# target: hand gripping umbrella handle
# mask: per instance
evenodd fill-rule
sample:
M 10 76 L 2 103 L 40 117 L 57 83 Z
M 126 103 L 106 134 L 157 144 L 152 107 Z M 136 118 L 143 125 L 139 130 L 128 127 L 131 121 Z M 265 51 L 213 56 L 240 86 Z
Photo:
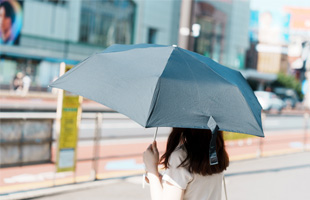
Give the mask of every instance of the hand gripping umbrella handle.
M 145 173 L 143 174 L 142 187 L 143 188 L 145 188 L 145 184 L 146 180 L 144 179 L 147 177 L 147 173 L 145 168 Z M 156 127 L 156 130 L 154 134 L 153 141 L 156 141 L 158 129 L 158 127 Z
M 218 160 L 216 150 L 216 143 L 217 135 L 219 128 L 216 123 L 216 122 L 212 116 L 211 115 L 208 121 L 208 126 L 212 132 L 212 137 L 210 142 L 209 153 L 210 165 L 214 165 L 218 164 Z

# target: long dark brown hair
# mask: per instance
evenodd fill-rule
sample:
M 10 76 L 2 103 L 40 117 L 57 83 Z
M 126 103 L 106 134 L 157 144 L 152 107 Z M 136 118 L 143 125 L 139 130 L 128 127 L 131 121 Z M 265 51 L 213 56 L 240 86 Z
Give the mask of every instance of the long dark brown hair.
M 160 159 L 160 164 L 162 164 L 165 169 L 169 168 L 169 158 L 174 150 L 181 144 L 183 144 L 187 153 L 187 157 L 183 161 L 178 167 L 184 167 L 188 169 L 191 173 L 195 173 L 203 175 L 210 175 L 224 171 L 228 167 L 229 163 L 229 158 L 227 153 L 225 149 L 223 135 L 222 131 L 218 132 L 216 143 L 216 150 L 218 158 L 218 165 L 210 165 L 209 160 L 209 148 L 212 135 L 211 131 L 207 129 L 201 129 L 179 128 L 173 128 L 173 129 L 169 136 L 165 152 Z

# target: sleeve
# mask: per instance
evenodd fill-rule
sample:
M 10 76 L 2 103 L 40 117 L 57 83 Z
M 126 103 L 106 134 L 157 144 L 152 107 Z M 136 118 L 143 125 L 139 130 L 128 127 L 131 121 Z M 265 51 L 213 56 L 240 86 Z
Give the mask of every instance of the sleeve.
M 163 181 L 166 181 L 180 188 L 181 189 L 186 189 L 189 182 L 191 182 L 193 178 L 193 176 L 186 168 L 182 167 L 178 167 L 185 158 L 184 155 L 183 157 L 180 150 L 177 150 L 172 153 L 169 159 L 169 168 L 167 169 L 166 170 L 162 178 Z

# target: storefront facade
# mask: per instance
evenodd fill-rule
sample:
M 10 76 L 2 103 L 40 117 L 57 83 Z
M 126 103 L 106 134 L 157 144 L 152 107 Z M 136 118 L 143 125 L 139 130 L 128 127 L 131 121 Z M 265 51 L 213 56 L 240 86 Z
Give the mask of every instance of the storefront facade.
M 28 84 L 31 79 L 29 91 L 49 91 L 48 85 L 59 75 L 59 67 L 62 62 L 68 64 L 75 65 L 94 53 L 102 51 L 107 47 L 113 44 L 156 43 L 169 45 L 176 44 L 178 26 L 179 12 L 175 12 L 181 4 L 171 0 L 165 5 L 161 5 L 154 8 L 154 2 L 150 1 L 117 0 L 105 1 L 84 1 L 80 0 L 68 1 L 30 0 L 26 1 L 10 0 L 0 0 L 0 3 L 6 2 L 12 5 L 15 16 L 12 26 L 16 34 L 10 43 L 0 39 L 0 90 L 14 90 L 14 80 L 22 74 L 22 78 L 27 76 Z M 162 15 L 161 19 L 151 17 Z M 0 31 L 0 35 L 4 37 L 4 31 Z

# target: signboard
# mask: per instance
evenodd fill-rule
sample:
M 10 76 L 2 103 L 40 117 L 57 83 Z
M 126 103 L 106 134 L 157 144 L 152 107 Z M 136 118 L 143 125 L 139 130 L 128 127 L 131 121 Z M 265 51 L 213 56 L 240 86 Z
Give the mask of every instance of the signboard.
M 310 10 L 309 6 L 308 8 L 299 7 L 301 8 L 295 7 L 285 7 L 285 9 L 284 10 L 291 15 L 290 25 L 290 29 L 293 30 L 306 31 L 310 31 Z
M 0 46 L 1 44 L 8 45 L 14 45 L 18 44 L 19 40 L 20 33 L 22 28 L 22 15 L 23 17 L 22 5 L 23 1 L 11 0 L 0 0 Z
M 273 44 L 280 45 L 289 43 L 290 39 L 289 36 L 290 14 L 281 12 L 276 10 L 252 10 L 250 17 L 250 29 L 249 34 L 251 42 L 257 42 L 267 44 Z
M 61 109 L 60 129 L 60 133 L 58 139 L 57 165 L 57 172 L 71 171 L 75 171 L 76 163 L 76 150 L 78 138 L 78 134 L 79 126 L 81 115 L 81 107 L 82 97 L 74 95 L 67 91 L 62 91 L 62 103 Z M 73 66 L 66 65 L 65 70 L 66 71 L 70 70 Z

